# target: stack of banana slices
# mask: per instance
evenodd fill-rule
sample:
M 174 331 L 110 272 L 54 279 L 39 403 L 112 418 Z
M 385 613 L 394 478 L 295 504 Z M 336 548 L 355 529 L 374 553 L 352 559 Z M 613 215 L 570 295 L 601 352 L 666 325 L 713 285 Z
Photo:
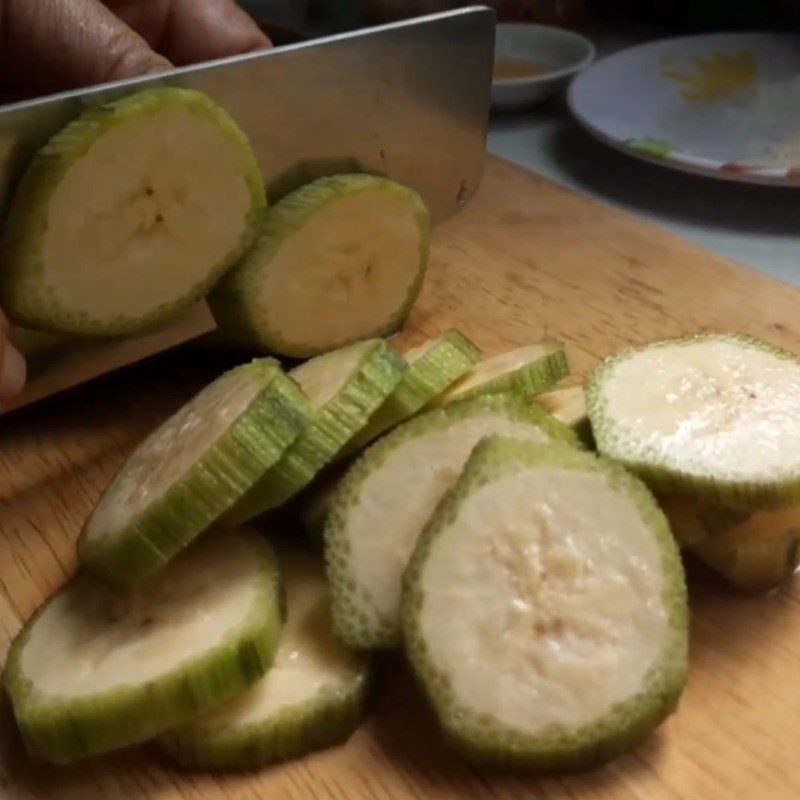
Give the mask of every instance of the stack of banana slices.
M 0 305 L 14 323 L 29 331 L 63 338 L 126 337 L 162 327 L 200 298 L 208 298 L 222 336 L 232 342 L 289 357 L 309 357 L 352 342 L 389 334 L 401 327 L 421 288 L 428 262 L 429 214 L 418 194 L 389 180 L 361 173 L 324 177 L 305 185 L 268 208 L 265 185 L 255 153 L 235 121 L 205 93 L 173 87 L 148 90 L 90 109 L 57 133 L 33 159 L 14 196 L 0 243 Z
M 466 335 L 454 329 L 401 354 L 384 336 L 400 327 L 419 290 L 428 256 L 428 215 L 414 192 L 372 176 L 336 176 L 302 188 L 265 212 L 263 187 L 252 153 L 234 123 L 201 94 L 160 89 L 88 112 L 50 142 L 22 182 L 5 235 L 0 300 L 19 322 L 58 333 L 121 335 L 156 323 L 214 286 L 210 301 L 223 329 L 239 342 L 307 361 L 287 372 L 273 357 L 256 359 L 226 372 L 160 426 L 134 451 L 103 493 L 78 539 L 81 572 L 33 615 L 12 643 L 2 679 L 29 754 L 60 764 L 145 742 L 188 769 L 251 769 L 345 741 L 358 725 L 366 705 L 372 651 L 401 647 L 450 744 L 474 764 L 511 769 L 582 769 L 632 747 L 677 709 L 687 679 L 689 610 L 679 544 L 743 587 L 774 586 L 794 571 L 800 545 L 800 360 L 744 336 L 705 335 L 653 344 L 612 356 L 581 386 L 562 384 L 570 371 L 563 342 L 545 341 L 486 358 Z M 310 534 L 305 544 L 263 534 L 281 533 L 278 507 L 299 513 Z

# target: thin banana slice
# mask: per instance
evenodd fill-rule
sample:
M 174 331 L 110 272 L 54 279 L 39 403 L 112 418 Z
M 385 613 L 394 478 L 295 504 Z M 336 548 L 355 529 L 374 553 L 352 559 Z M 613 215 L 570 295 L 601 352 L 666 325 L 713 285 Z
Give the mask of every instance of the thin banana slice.
M 297 190 L 270 209 L 262 237 L 246 260 L 222 281 L 209 300 L 222 333 L 231 340 L 262 347 L 279 354 L 294 357 L 310 357 L 355 341 L 389 334 L 400 328 L 421 288 L 428 259 L 429 243 L 429 214 L 417 193 L 388 180 L 367 175 L 343 175 L 323 178 Z
M 310 400 L 313 416 L 297 439 L 278 462 L 249 490 L 226 516 L 228 523 L 240 523 L 285 503 L 309 484 L 313 479 L 367 423 L 370 417 L 396 387 L 408 366 L 381 338 L 354 344 L 309 360 L 289 373 Z
M 486 436 L 505 435 L 539 443 L 557 439 L 578 445 L 577 437 L 543 410 L 512 394 L 498 394 L 473 400 L 423 414 L 402 425 L 366 451 L 340 483 L 333 498 L 324 533 L 328 575 L 332 586 L 334 627 L 338 636 L 347 644 L 361 648 L 396 647 L 400 641 L 400 600 L 402 575 L 418 537 L 441 498 L 454 483 L 474 446 Z
M 800 505 L 796 504 L 779 509 L 752 513 L 729 508 L 707 507 L 690 498 L 674 496 L 660 499 L 661 505 L 670 522 L 674 534 L 680 545 L 717 572 L 735 587 L 749 591 L 767 590 L 786 582 L 800 565 Z
M 478 446 L 455 487 L 439 507 L 416 548 L 406 574 L 403 607 L 404 634 L 410 661 L 451 742 L 475 763 L 509 768 L 562 769 L 583 767 L 622 752 L 654 728 L 677 707 L 687 675 L 687 598 L 681 561 L 664 516 L 644 486 L 618 466 L 571 448 L 499 439 Z
M 794 356 L 747 336 L 711 334 L 661 342 L 622 353 L 607 360 L 596 372 L 587 387 L 588 410 L 599 450 L 644 477 L 656 492 L 689 494 L 711 505 L 734 505 L 752 509 L 778 507 L 800 500 L 800 362 Z
M 329 594 L 322 563 L 301 553 L 285 553 L 279 560 L 286 597 L 287 617 L 273 666 L 247 693 L 160 738 L 159 744 L 173 760 L 184 766 L 217 769 L 249 769 L 292 758 L 345 741 L 356 728 L 362 716 L 368 680 L 368 663 L 365 657 L 347 649 L 334 638 L 331 627 Z
M 551 388 L 560 380 L 570 373 L 564 343 L 555 341 L 550 341 L 528 346 L 487 358 L 479 362 L 465 375 L 435 401 L 434 405 L 442 406 L 457 401 L 483 395 L 514 391 L 529 399 Z
M 235 121 L 203 93 L 175 88 L 147 90 L 118 101 L 88 110 L 53 137 L 33 160 L 13 201 L 0 250 L 0 304 L 15 322 L 43 331 L 94 336 L 116 336 L 136 333 L 157 326 L 203 296 L 228 268 L 241 258 L 255 240 L 258 221 L 266 206 L 265 189 L 256 158 Z
M 403 354 L 408 366 L 406 373 L 394 390 L 370 419 L 365 429 L 354 438 L 339 456 L 343 458 L 356 452 L 392 428 L 414 415 L 468 371 L 481 357 L 481 350 L 458 330 L 451 330 L 437 339 L 431 340 Z
M 180 555 L 155 579 L 129 592 L 116 593 L 86 574 L 77 578 L 42 607 L 13 642 L 5 671 L 6 686 L 22 734 L 31 755 L 60 764 L 144 741 L 245 691 L 267 671 L 277 648 L 281 622 L 281 599 L 277 567 L 270 547 L 258 535 L 232 531 L 205 537 Z
M 163 424 L 138 447 L 107 488 L 85 526 L 78 543 L 79 556 L 85 565 L 112 583 L 123 584 L 139 581 L 161 569 L 169 560 L 228 511 L 279 459 L 301 432 L 309 418 L 308 402 L 297 384 L 282 372 L 276 360 L 263 359 L 235 368 L 219 378 Z
M 588 415 L 584 390 L 582 386 L 571 386 L 535 396 L 535 402 L 549 412 L 557 419 L 573 429 L 585 444 L 592 448 L 594 444 L 590 421 Z

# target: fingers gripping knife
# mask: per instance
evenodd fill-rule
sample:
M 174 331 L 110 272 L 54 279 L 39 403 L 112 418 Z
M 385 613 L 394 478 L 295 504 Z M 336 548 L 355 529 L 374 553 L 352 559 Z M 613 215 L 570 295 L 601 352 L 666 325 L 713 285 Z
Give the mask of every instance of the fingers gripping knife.
M 382 174 L 419 191 L 437 223 L 454 214 L 467 203 L 479 185 L 484 165 L 493 58 L 495 13 L 487 7 L 477 6 L 301 43 L 122 82 L 66 93 L 0 108 L 0 202 L 5 210 L 18 178 L 34 153 L 59 129 L 86 108 L 153 86 L 178 86 L 207 92 L 236 119 L 252 144 L 267 182 L 271 202 L 318 175 L 362 170 Z M 16 327 L 11 336 L 29 358 L 30 382 L 17 408 L 204 334 L 215 327 L 206 303 L 201 303 L 166 328 L 136 338 L 68 345 L 50 336 Z

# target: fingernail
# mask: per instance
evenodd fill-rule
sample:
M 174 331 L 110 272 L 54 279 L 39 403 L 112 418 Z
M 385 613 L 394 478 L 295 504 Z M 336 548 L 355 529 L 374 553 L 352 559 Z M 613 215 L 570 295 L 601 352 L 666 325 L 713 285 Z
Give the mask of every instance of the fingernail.
M 10 400 L 18 395 L 22 390 L 25 384 L 27 375 L 26 364 L 22 355 L 15 347 L 8 345 L 5 349 L 0 367 L 0 400 Z

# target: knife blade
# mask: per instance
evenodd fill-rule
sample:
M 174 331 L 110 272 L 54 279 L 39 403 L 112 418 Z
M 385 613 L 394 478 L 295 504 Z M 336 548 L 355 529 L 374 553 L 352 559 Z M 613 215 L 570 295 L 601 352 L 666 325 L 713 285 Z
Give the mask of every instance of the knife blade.
M 495 13 L 489 7 L 477 6 L 293 44 L 152 75 L 0 107 L 0 209 L 4 213 L 15 184 L 31 157 L 55 132 L 86 108 L 153 86 L 177 86 L 207 92 L 235 118 L 250 140 L 266 180 L 271 203 L 316 176 L 346 171 L 366 171 L 384 175 L 416 189 L 429 207 L 434 225 L 459 211 L 479 187 L 485 161 L 494 45 Z M 213 322 L 203 303 L 191 318 L 194 322 L 142 337 L 139 349 L 129 340 L 116 360 L 107 343 L 79 345 L 81 357 L 70 361 L 78 370 L 66 369 L 58 359 L 43 359 L 41 371 L 33 370 L 26 393 L 11 407 L 18 407 L 212 330 Z M 11 335 L 24 346 L 32 337 L 19 329 Z M 92 364 L 94 350 L 100 354 Z

